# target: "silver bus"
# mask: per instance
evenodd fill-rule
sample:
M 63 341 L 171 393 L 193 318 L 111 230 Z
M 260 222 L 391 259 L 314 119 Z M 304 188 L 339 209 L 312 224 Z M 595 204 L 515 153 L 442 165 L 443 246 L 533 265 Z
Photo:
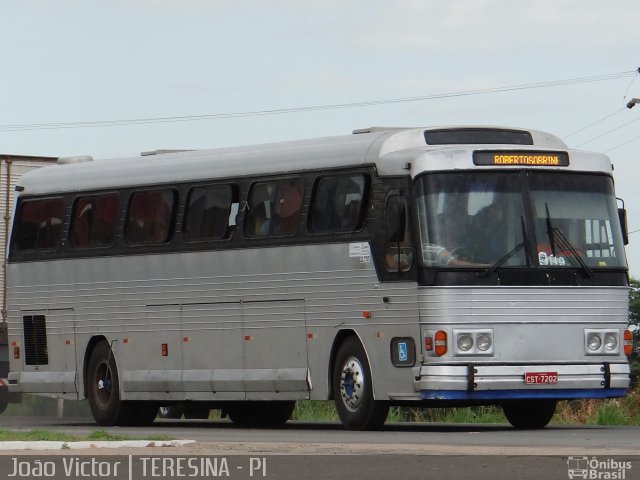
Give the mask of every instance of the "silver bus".
M 601 154 L 570 150 L 559 138 L 538 131 L 485 127 L 369 129 L 345 136 L 236 148 L 165 153 L 131 158 L 78 162 L 41 168 L 20 178 L 8 260 L 8 318 L 11 391 L 87 401 L 99 425 L 149 424 L 161 406 L 181 406 L 195 418 L 218 408 L 236 424 L 277 425 L 288 421 L 297 400 L 334 400 L 342 424 L 349 429 L 381 428 L 390 406 L 438 407 L 500 404 L 513 427 L 540 428 L 549 422 L 560 399 L 624 397 L 629 386 L 628 273 L 625 257 L 625 212 L 616 201 L 610 160 Z

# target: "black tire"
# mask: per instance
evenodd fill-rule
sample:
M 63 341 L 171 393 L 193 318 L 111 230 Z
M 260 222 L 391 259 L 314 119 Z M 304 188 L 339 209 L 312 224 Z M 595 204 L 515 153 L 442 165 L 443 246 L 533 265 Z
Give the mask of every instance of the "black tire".
M 159 407 L 158 412 L 158 417 L 162 418 L 179 419 L 183 416 L 185 409 L 183 404 L 177 404 L 173 405 L 163 405 Z
M 125 426 L 130 424 L 136 411 L 130 403 L 121 401 L 120 393 L 119 377 L 114 357 L 109 344 L 105 342 L 100 342 L 95 347 L 90 357 L 88 365 L 86 391 L 92 413 L 97 424 L 103 426 L 112 426 L 116 425 Z
M 184 415 L 185 419 L 203 419 L 205 420 L 209 418 L 210 410 L 210 406 L 206 403 L 187 403 L 184 407 Z
M 554 400 L 522 400 L 520 401 L 515 401 L 503 404 L 502 407 L 505 415 L 512 426 L 518 429 L 537 429 L 544 428 L 551 420 L 555 412 L 557 402 Z
M 233 423 L 240 426 L 265 427 L 274 427 L 281 426 L 289 420 L 295 407 L 296 401 L 247 401 L 243 402 L 235 402 L 230 405 L 224 410 Z
M 389 411 L 389 402 L 374 400 L 372 378 L 369 364 L 363 347 L 356 337 L 347 337 L 338 349 L 333 367 L 332 384 L 337 412 L 344 427 L 350 430 L 377 430 L 383 426 Z

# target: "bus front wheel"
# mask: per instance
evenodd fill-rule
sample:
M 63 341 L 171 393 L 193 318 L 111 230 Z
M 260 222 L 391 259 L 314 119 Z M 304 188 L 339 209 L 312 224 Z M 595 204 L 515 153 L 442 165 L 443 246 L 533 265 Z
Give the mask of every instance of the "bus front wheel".
M 384 423 L 388 414 L 389 406 L 388 402 L 374 400 L 372 379 L 370 367 L 363 347 L 356 337 L 349 337 L 341 345 L 337 352 L 333 368 L 333 390 L 337 412 L 344 427 L 350 430 L 375 430 L 380 428 Z
M 537 429 L 544 428 L 551 420 L 555 413 L 557 401 L 553 400 L 520 400 L 506 403 L 502 405 L 503 411 L 507 419 L 514 428 L 521 429 Z

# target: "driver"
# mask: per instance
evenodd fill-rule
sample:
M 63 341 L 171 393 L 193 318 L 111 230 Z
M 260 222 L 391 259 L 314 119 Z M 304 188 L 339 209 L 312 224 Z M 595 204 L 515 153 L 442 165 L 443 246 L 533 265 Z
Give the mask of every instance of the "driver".
M 478 266 L 476 262 L 471 262 L 467 252 L 461 248 L 457 248 L 450 252 L 446 248 L 439 245 L 431 244 L 422 244 L 424 263 L 430 266 L 444 266 L 455 267 Z

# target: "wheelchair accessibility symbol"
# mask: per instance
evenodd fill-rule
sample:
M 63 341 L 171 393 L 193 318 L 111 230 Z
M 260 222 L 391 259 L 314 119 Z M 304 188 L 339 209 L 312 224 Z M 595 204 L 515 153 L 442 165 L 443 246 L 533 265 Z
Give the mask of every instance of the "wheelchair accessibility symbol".
M 404 362 L 408 361 L 408 352 L 407 343 L 405 342 L 399 342 L 398 345 L 398 359 L 400 362 Z

